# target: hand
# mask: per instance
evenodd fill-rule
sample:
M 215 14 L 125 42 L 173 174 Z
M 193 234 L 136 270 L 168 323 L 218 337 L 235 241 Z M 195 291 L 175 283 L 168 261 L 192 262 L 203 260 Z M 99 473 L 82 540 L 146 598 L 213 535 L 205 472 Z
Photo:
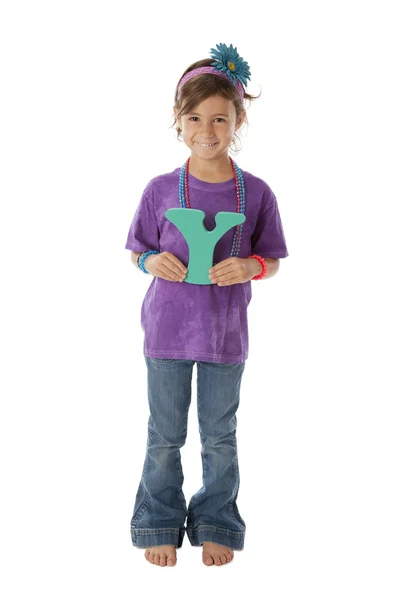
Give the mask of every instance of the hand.
M 220 286 L 226 286 L 249 281 L 257 274 L 261 273 L 262 268 L 258 260 L 253 258 L 245 258 L 231 257 L 215 265 L 211 268 L 209 273 L 211 281 L 218 284 Z
M 144 261 L 144 265 L 147 271 L 153 276 L 162 278 L 169 281 L 178 281 L 182 282 L 185 278 L 187 274 L 187 269 L 183 263 L 179 259 L 169 252 L 161 252 L 163 253 L 149 255 Z

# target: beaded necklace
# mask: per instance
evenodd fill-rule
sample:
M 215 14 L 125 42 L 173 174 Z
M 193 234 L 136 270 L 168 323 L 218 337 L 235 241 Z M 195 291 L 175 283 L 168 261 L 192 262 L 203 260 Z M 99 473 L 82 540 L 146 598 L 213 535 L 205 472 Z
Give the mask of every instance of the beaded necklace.
M 237 213 L 245 214 L 246 203 L 245 200 L 245 189 L 243 175 L 241 170 L 231 157 L 228 157 L 231 163 L 235 178 L 235 182 L 237 203 Z M 190 156 L 181 168 L 179 182 L 179 199 L 181 208 L 191 208 L 189 198 L 188 173 L 190 158 Z M 231 251 L 229 257 L 238 256 L 240 250 L 240 246 L 242 233 L 243 223 L 236 226 Z

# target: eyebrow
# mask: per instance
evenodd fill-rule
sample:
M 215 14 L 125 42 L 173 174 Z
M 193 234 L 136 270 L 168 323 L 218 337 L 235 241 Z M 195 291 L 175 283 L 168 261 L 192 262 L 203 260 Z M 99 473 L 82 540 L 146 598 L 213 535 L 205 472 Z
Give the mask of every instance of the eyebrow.
M 229 115 L 227 114 L 221 113 L 217 113 L 211 116 L 214 116 L 212 117 L 221 116 L 229 118 Z M 191 112 L 187 114 L 198 116 L 203 116 L 198 113 L 194 112 Z

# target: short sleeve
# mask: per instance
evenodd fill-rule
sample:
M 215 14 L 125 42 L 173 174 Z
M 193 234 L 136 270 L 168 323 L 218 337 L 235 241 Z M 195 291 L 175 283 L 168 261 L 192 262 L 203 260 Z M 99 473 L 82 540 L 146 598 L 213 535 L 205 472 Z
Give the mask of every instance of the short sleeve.
M 276 198 L 274 194 L 265 192 L 263 198 L 263 203 L 259 213 L 255 229 L 251 238 L 252 254 L 256 254 L 263 257 L 279 258 L 283 258 L 288 256 L 287 246 Z
M 159 231 L 153 201 L 153 195 L 148 184 L 144 191 L 130 226 L 126 243 L 125 248 L 135 252 L 140 252 L 148 250 L 155 250 L 160 251 L 159 242 Z

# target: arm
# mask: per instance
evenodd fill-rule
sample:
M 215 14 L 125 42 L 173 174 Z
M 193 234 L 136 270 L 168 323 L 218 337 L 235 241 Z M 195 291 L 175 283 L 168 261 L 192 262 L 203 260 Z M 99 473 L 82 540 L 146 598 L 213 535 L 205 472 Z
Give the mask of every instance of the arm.
M 268 271 L 265 277 L 261 279 L 266 279 L 273 276 L 278 272 L 280 264 L 280 258 L 271 258 L 263 257 L 266 262 L 268 267 Z M 254 265 L 254 276 L 255 276 L 261 273 L 262 269 L 261 265 L 258 260 L 253 258 L 248 258 Z
M 140 253 L 141 252 L 135 252 L 131 251 L 131 259 L 133 263 L 137 268 L 139 270 L 140 270 L 136 263 L 137 258 Z

